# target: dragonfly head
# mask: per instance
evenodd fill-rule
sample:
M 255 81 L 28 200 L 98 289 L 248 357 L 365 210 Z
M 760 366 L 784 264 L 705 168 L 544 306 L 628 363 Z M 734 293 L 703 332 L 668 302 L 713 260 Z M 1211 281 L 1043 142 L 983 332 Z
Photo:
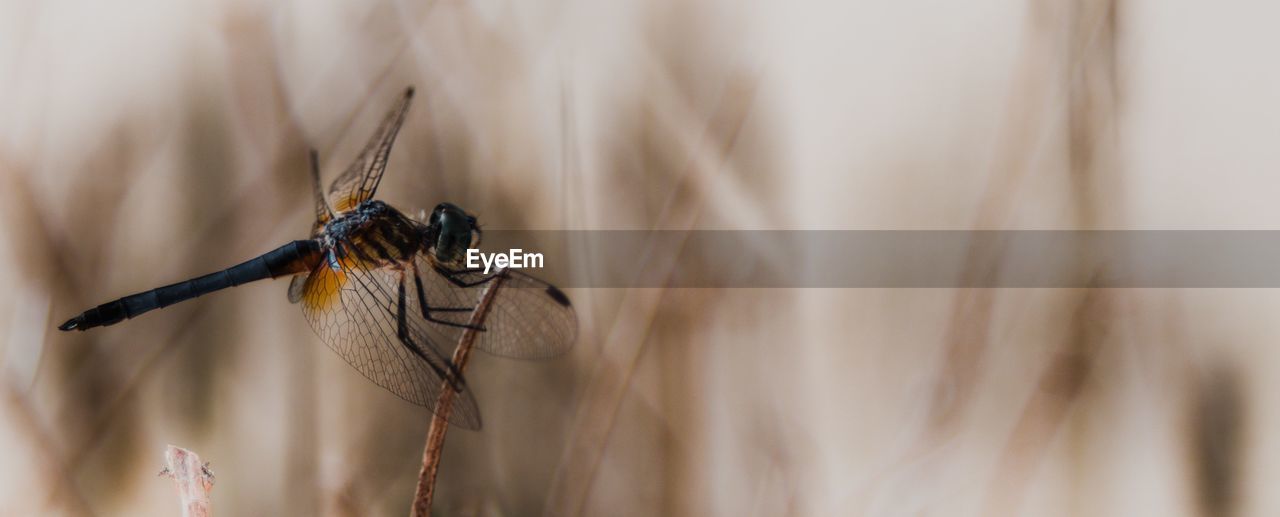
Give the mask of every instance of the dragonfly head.
M 468 214 L 461 208 L 450 203 L 440 203 L 433 211 L 427 223 L 428 227 L 428 242 L 433 246 L 436 259 L 442 262 L 448 263 L 461 260 L 465 254 L 467 249 L 479 243 L 480 237 L 480 230 L 475 217 Z

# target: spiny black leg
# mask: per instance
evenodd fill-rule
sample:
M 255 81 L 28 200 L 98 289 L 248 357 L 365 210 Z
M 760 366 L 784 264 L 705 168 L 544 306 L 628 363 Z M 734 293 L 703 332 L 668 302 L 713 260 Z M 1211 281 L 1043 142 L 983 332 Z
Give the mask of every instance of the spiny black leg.
M 398 334 L 402 340 L 411 341 L 408 337 L 407 327 L 406 306 L 406 298 L 404 282 L 402 281 L 398 283 L 397 296 L 397 316 Z
M 419 304 L 423 311 L 424 317 L 427 317 L 427 312 L 470 312 L 474 311 L 474 307 L 431 307 L 426 303 L 423 285 L 417 267 L 413 266 L 413 273 L 417 294 Z
M 397 316 L 398 336 L 403 344 L 413 353 L 426 362 L 438 376 L 447 380 L 452 388 L 457 392 L 461 392 L 464 386 L 461 375 L 452 364 L 448 364 L 447 372 L 439 366 L 414 342 L 408 329 L 407 318 L 405 283 L 402 276 L 402 281 L 398 283 L 397 308 Z
M 428 321 L 444 325 L 471 329 L 484 332 L 485 328 L 481 325 L 473 325 L 465 323 L 459 323 L 441 320 L 434 317 L 429 313 L 438 311 L 445 312 L 473 312 L 474 308 L 457 307 L 447 308 L 435 308 L 431 307 L 426 303 L 424 289 L 416 268 L 413 268 L 413 277 L 417 293 L 418 301 L 423 317 Z

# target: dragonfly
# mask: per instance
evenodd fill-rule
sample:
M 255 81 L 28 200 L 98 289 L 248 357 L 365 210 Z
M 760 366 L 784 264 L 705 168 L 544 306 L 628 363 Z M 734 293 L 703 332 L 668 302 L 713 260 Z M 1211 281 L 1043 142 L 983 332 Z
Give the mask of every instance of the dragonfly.
M 374 197 L 415 92 L 409 86 L 386 115 L 352 164 L 331 182 L 327 195 L 321 188 L 318 152 L 308 152 L 316 218 L 309 238 L 291 242 L 230 268 L 124 297 L 90 308 L 57 327 L 62 331 L 85 330 L 110 325 L 205 294 L 259 280 L 291 276 L 287 299 L 300 305 L 306 320 L 325 344 L 368 379 L 397 396 L 438 413 L 436 405 L 444 390 L 455 391 L 448 422 L 465 429 L 481 428 L 479 408 L 463 376 L 448 354 L 467 328 L 478 334 L 473 346 L 494 355 L 524 359 L 551 358 L 565 353 L 577 338 L 576 312 L 565 293 L 551 284 L 522 272 L 507 270 L 492 272 L 464 268 L 466 249 L 478 246 L 482 233 L 476 217 L 452 203 L 440 203 L 427 218 L 414 219 Z M 469 321 L 488 283 L 502 277 L 485 318 L 477 325 Z

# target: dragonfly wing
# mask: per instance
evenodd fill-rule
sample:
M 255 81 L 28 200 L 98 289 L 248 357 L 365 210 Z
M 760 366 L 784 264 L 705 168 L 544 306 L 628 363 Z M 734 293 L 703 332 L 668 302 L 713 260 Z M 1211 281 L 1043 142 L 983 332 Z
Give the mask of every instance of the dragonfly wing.
M 363 202 L 372 198 L 385 171 L 392 146 L 403 123 L 415 91 L 411 86 L 404 93 L 393 108 L 386 114 L 375 132 L 354 161 L 343 173 L 334 180 L 329 189 L 329 198 L 335 211 L 340 212 L 348 211 Z
M 288 290 L 288 300 L 292 303 L 297 303 L 301 301 L 305 295 L 308 281 L 311 275 L 295 275 L 291 280 Z
M 473 396 L 461 378 L 450 388 L 446 377 L 455 377 L 452 363 L 439 350 L 419 321 L 405 318 L 405 333 L 401 333 L 398 295 L 400 273 L 393 269 L 372 269 L 345 262 L 338 271 L 323 263 L 307 277 L 299 297 L 305 317 L 324 342 L 340 356 L 370 380 L 405 400 L 437 411 L 437 403 L 444 389 L 456 389 L 448 421 L 463 428 L 476 429 L 480 428 L 480 414 Z
M 316 215 L 312 230 L 312 236 L 318 235 L 323 226 L 331 220 L 333 215 L 332 211 L 328 205 L 320 182 L 319 159 L 317 149 L 311 148 L 308 153 L 312 188 Z
M 506 277 L 483 323 L 485 330 L 480 333 L 475 346 L 491 354 L 519 359 L 535 359 L 555 357 L 568 351 L 577 338 L 577 320 L 574 308 L 566 295 L 551 284 L 518 271 L 508 270 L 503 273 Z M 424 287 L 427 306 L 441 308 L 477 306 L 486 283 L 478 283 L 490 276 L 480 272 L 457 273 L 452 276 L 462 284 L 478 284 L 472 287 L 458 286 L 429 265 L 421 254 L 415 265 Z M 432 312 L 433 317 L 457 324 L 465 323 L 471 314 L 464 312 Z M 460 331 L 456 326 L 433 324 L 436 332 L 453 334 Z

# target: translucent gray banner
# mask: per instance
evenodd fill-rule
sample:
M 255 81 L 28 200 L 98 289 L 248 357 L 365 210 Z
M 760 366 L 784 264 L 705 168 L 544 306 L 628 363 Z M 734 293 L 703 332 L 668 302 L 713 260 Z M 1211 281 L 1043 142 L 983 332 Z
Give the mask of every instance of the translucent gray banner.
M 512 248 L 542 254 L 543 268 L 523 270 L 564 287 L 814 288 L 911 287 L 1280 287 L 1280 231 L 509 231 L 485 230 L 481 251 L 509 253 Z

